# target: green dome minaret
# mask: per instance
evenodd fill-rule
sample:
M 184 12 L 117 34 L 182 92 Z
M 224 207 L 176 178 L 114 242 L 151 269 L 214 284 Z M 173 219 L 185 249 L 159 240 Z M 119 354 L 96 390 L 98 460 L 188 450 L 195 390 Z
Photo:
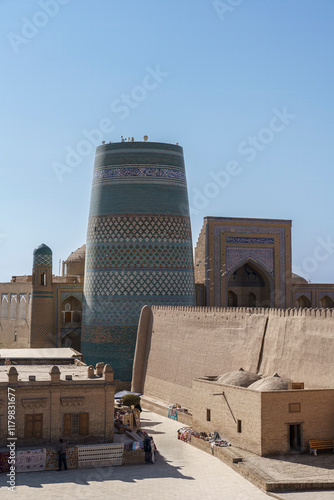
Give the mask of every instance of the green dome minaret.
M 42 244 L 33 251 L 32 293 L 31 312 L 31 343 L 30 347 L 36 348 L 51 347 L 56 347 L 53 317 L 53 298 L 52 275 L 52 251 L 46 244 Z

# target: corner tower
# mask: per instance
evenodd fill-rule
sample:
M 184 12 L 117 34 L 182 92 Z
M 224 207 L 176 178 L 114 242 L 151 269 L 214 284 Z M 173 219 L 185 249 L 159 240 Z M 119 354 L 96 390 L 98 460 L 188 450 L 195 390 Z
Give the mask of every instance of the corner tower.
M 54 321 L 53 316 L 53 298 L 52 275 L 52 252 L 50 248 L 44 244 L 42 244 L 34 250 L 33 255 L 32 293 L 31 314 L 31 334 L 30 347 L 34 348 L 55 347 Z
M 195 305 L 194 275 L 191 231 L 183 149 L 178 145 L 144 142 L 123 142 L 99 146 L 96 151 L 87 239 L 84 290 L 84 303 L 82 333 L 82 351 L 87 363 L 94 364 L 102 359 L 114 367 L 117 378 L 131 381 L 132 367 L 138 322 L 141 309 L 144 305 Z

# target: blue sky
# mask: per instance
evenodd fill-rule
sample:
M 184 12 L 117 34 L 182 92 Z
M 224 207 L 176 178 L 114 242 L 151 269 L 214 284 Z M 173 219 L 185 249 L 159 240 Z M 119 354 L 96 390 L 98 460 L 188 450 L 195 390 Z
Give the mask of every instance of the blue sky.
M 11 275 L 31 274 L 33 248 L 44 242 L 54 251 L 54 272 L 58 274 L 58 262 L 85 242 L 95 147 L 91 142 L 118 141 L 121 135 L 141 140 L 146 133 L 151 141 L 181 143 L 185 153 L 194 244 L 205 216 L 247 217 L 293 219 L 293 269 L 314 282 L 334 283 L 333 167 L 332 143 L 334 120 L 333 80 L 334 6 L 333 0 L 220 0 L 141 0 L 95 0 L 3 0 L 0 5 L 1 69 L 0 127 L 1 155 L 0 281 L 8 281 Z M 126 94 L 131 97 L 122 113 L 119 107 Z M 75 151 L 76 157 L 69 163 L 67 155 Z M 150 88 L 142 89 L 149 80 Z

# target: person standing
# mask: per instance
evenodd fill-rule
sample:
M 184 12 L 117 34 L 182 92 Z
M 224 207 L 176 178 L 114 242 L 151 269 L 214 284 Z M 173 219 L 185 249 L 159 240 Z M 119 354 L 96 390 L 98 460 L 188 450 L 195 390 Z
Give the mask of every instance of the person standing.
M 62 462 L 64 465 L 64 470 L 67 470 L 66 453 L 66 443 L 63 442 L 63 439 L 60 439 L 59 442 L 57 449 L 59 455 L 58 462 L 58 470 L 61 471 L 62 469 Z
M 138 410 L 140 411 L 138 412 L 142 412 L 142 408 L 140 404 L 140 402 L 139 402 L 133 407 Z
M 150 438 L 151 454 L 151 462 L 154 463 L 155 463 L 156 460 L 155 455 L 155 451 L 157 451 L 157 449 L 153 439 L 153 437 Z
M 146 436 L 144 440 L 144 444 L 145 460 L 146 463 L 151 463 L 151 441 L 149 436 Z

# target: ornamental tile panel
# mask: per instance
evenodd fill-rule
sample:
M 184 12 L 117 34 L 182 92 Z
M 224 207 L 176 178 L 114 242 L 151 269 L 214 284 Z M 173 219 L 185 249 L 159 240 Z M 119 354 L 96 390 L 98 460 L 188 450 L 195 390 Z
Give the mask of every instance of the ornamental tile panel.
M 228 247 L 226 250 L 226 269 L 228 274 L 239 263 L 241 263 L 250 258 L 263 265 L 270 274 L 274 277 L 274 254 L 272 248 L 254 248 L 232 247 Z
M 131 268 L 172 268 L 193 269 L 193 262 L 192 249 L 190 246 L 165 244 L 141 244 L 127 243 L 125 244 L 109 244 L 87 248 L 86 263 L 86 269 Z
M 275 243 L 275 239 L 273 238 L 267 238 L 247 237 L 235 237 L 227 236 L 226 238 L 226 242 L 228 243 L 241 244 L 255 244 L 268 245 L 266 244 L 274 245 Z
M 192 241 L 191 234 L 190 221 L 188 217 L 174 216 L 134 215 L 106 216 L 90 217 L 88 227 L 87 244 L 126 242 L 144 242 L 182 243 L 191 245 Z
M 85 286 L 85 295 L 107 296 L 111 295 L 116 296 L 133 296 L 137 295 L 144 296 L 150 296 L 189 295 L 194 294 L 194 282 L 193 271 L 183 271 L 137 270 L 132 270 L 129 272 L 126 270 L 108 270 L 98 273 L 94 271 L 86 273 Z
M 153 178 L 176 179 L 178 180 L 185 181 L 185 172 L 180 170 L 169 168 L 156 168 L 143 166 L 141 167 L 136 166 L 134 167 L 120 167 L 97 170 L 94 170 L 93 181 L 102 180 L 112 178 L 116 178 L 133 177 L 131 178 L 139 177 L 146 178 L 144 177 Z
M 52 266 L 52 255 L 40 254 L 38 254 L 34 256 L 34 265 L 48 265 Z

